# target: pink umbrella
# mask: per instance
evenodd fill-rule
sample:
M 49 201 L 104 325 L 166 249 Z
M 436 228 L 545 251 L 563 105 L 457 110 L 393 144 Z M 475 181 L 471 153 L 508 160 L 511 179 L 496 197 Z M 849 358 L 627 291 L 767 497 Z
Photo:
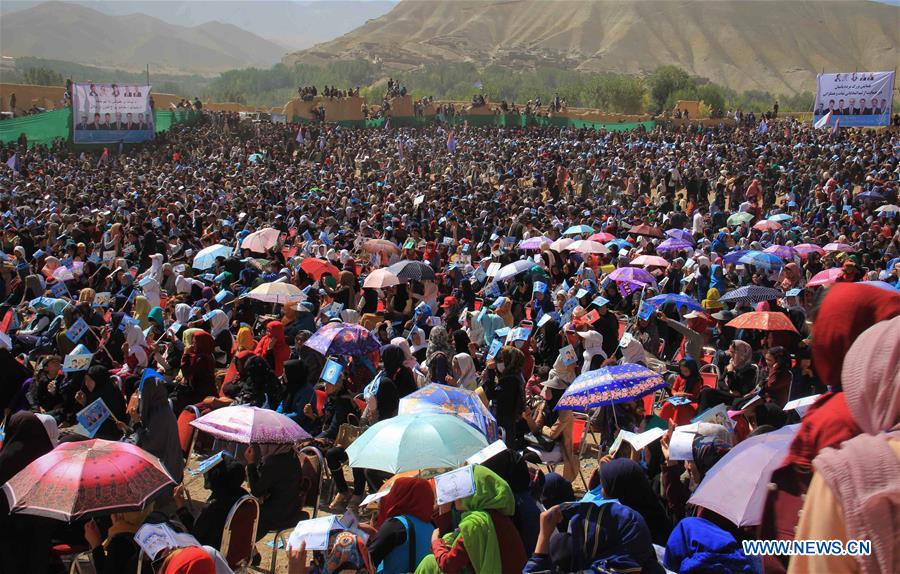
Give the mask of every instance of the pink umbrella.
M 782 245 L 773 245 L 764 249 L 765 253 L 773 254 L 782 259 L 788 261 L 793 260 L 795 256 L 799 255 L 796 250 L 791 247 Z
M 86 441 L 63 443 L 48 453 L 36 459 L 2 486 L 12 513 L 36 515 L 67 521 L 117 512 L 121 513 L 141 510 L 150 499 L 163 489 L 175 483 L 158 458 L 130 443 L 94 439 Z
M 843 277 L 843 268 L 830 268 L 817 273 L 806 285 L 810 287 L 815 286 L 823 286 L 833 284 L 839 279 Z
M 740 527 L 760 524 L 772 473 L 783 461 L 800 425 L 796 424 L 784 427 L 775 431 L 751 437 L 739 443 L 710 469 L 690 499 L 689 503 L 713 511 Z
M 648 267 L 667 267 L 670 265 L 668 261 L 662 257 L 650 255 L 640 255 L 630 262 L 633 265 Z
M 532 237 L 524 240 L 519 243 L 518 248 L 525 250 L 540 250 L 543 245 L 552 243 L 551 239 L 545 236 L 539 236 L 537 237 Z
M 801 257 L 805 259 L 810 253 L 816 253 L 820 255 L 825 253 L 824 249 L 817 245 L 808 243 L 798 244 L 799 245 L 794 246 L 795 251 L 799 253 Z
M 590 240 L 599 242 L 606 243 L 615 239 L 615 236 L 609 233 L 605 232 L 599 232 L 595 233 L 588 238 Z
M 753 225 L 753 229 L 761 231 L 775 231 L 780 230 L 782 226 L 778 222 L 770 220 L 762 220 Z
M 242 405 L 225 407 L 211 412 L 191 422 L 192 426 L 215 437 L 244 444 L 263 443 L 292 443 L 310 439 L 311 435 L 287 416 L 268 409 Z
M 857 251 L 855 248 L 845 243 L 840 243 L 834 242 L 828 244 L 824 246 L 823 250 L 826 252 L 840 252 L 853 253 Z
M 281 233 L 279 230 L 272 228 L 265 228 L 252 233 L 245 237 L 241 243 L 241 249 L 247 249 L 253 252 L 260 253 L 264 253 L 269 249 L 276 245 Z
M 364 251 L 371 253 L 400 253 L 400 248 L 397 244 L 385 239 L 376 238 L 367 240 L 362 246 Z
M 577 240 L 570 244 L 567 249 L 586 254 L 609 254 L 610 250 L 602 244 L 595 241 L 587 240 Z

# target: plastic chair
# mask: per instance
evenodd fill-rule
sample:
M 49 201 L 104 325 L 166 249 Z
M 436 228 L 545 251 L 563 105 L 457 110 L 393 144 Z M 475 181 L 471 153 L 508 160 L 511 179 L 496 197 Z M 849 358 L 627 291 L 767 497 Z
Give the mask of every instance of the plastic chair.
M 321 416 L 323 412 L 324 406 L 327 399 L 327 396 L 324 390 L 315 389 L 316 405 L 316 411 L 319 416 Z
M 189 423 L 200 417 L 200 410 L 194 405 L 187 405 L 177 419 L 179 441 L 185 458 L 189 459 L 195 445 L 198 430 Z
M 252 558 L 255 543 L 260 511 L 257 499 L 250 495 L 245 495 L 236 501 L 229 512 L 224 526 L 220 550 L 231 569 L 236 569 L 246 566 Z
M 704 387 L 713 389 L 717 388 L 717 384 L 719 377 L 719 368 L 714 364 L 705 364 L 700 367 L 700 374 Z
M 91 564 L 93 570 L 93 563 L 91 551 L 86 545 L 80 545 L 58 544 L 51 547 L 51 554 L 63 562 L 69 561 L 68 573 L 73 574 L 80 574 L 82 571 L 80 564 L 80 560 L 86 557 Z

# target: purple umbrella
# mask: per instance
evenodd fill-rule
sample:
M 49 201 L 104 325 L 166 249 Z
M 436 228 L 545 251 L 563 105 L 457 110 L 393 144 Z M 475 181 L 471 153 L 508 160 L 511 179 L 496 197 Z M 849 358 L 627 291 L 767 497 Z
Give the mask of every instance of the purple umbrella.
M 665 386 L 665 382 L 661 375 L 641 365 L 630 363 L 615 365 L 583 373 L 571 383 L 558 402 L 554 410 L 587 410 L 598 406 L 633 401 Z
M 356 324 L 332 322 L 327 324 L 322 327 L 303 344 L 326 356 L 331 355 L 346 355 L 357 356 L 381 349 L 380 345 L 376 338 L 366 329 L 360 325 Z
M 673 228 L 665 231 L 665 234 L 670 238 L 682 240 L 693 244 L 694 240 L 690 232 L 684 229 Z
M 782 245 L 773 245 L 767 248 L 762 252 L 774 255 L 786 261 L 792 260 L 799 255 L 796 250 L 791 247 Z
M 857 249 L 848 244 L 844 243 L 832 242 L 834 243 L 829 243 L 823 247 L 825 252 L 837 252 L 856 253 Z
M 610 279 L 617 282 L 624 282 L 641 285 L 655 285 L 656 282 L 652 275 L 643 269 L 635 267 L 623 267 L 613 270 L 609 275 Z
M 760 524 L 768 488 L 772 473 L 783 461 L 800 425 L 796 424 L 784 427 L 778 430 L 748 438 L 735 446 L 710 469 L 690 499 L 689 503 L 713 511 L 739 527 L 756 525 Z
M 518 246 L 519 249 L 528 250 L 540 250 L 543 245 L 552 243 L 551 239 L 545 236 L 540 236 L 538 237 L 534 237 L 521 241 Z
M 742 256 L 749 252 L 749 250 L 735 250 L 723 256 L 723 262 L 726 264 L 736 264 Z
M 693 249 L 693 244 L 682 239 L 670 238 L 660 243 L 655 249 L 659 252 Z
M 224 407 L 213 411 L 189 423 L 199 430 L 221 439 L 245 444 L 264 443 L 291 443 L 310 439 L 311 435 L 295 422 L 286 416 L 269 409 L 242 405 Z

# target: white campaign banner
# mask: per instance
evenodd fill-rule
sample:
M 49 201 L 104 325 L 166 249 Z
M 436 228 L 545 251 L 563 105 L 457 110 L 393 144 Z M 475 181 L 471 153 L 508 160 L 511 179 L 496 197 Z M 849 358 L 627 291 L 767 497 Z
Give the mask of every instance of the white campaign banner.
M 889 125 L 892 108 L 892 97 L 895 71 L 877 72 L 825 73 L 817 75 L 817 89 L 814 113 L 814 123 L 831 112 L 830 124 L 840 118 L 841 127 L 862 126 L 880 126 Z
M 154 136 L 153 113 L 150 104 L 150 85 L 103 84 L 89 83 L 83 84 L 75 83 L 73 87 L 73 116 L 75 143 L 103 143 L 144 141 Z

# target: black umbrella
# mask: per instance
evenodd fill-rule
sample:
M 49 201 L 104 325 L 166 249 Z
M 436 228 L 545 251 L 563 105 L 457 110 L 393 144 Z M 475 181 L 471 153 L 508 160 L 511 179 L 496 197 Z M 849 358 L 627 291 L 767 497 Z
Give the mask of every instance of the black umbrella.
M 773 300 L 784 296 L 783 292 L 779 290 L 762 286 L 752 285 L 748 285 L 729 292 L 719 299 L 723 302 L 735 302 L 755 304 L 764 301 Z
M 435 273 L 432 267 L 424 262 L 409 260 L 404 260 L 391 265 L 387 268 L 390 272 L 395 274 L 400 280 L 406 282 L 414 280 L 418 281 L 427 280 L 433 280 L 436 278 Z

